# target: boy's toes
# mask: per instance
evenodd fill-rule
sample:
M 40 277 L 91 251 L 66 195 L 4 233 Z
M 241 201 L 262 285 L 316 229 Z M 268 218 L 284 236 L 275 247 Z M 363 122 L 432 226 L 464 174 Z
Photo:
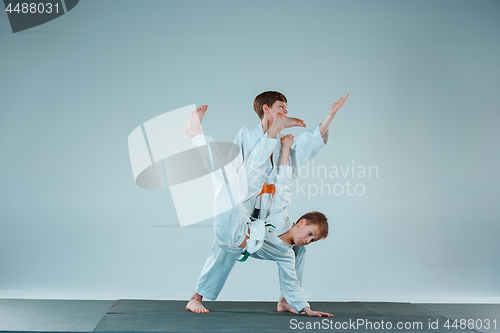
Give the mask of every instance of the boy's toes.
M 204 105 L 199 107 L 196 109 L 197 114 L 198 112 L 198 116 L 200 120 L 200 122 L 201 122 L 208 107 L 208 105 Z

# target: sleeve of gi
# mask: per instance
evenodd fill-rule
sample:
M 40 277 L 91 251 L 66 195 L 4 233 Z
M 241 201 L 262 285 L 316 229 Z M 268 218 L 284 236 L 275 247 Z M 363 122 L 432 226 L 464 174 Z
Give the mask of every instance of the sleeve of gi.
M 306 250 L 305 246 L 294 246 L 293 249 L 294 249 L 295 257 L 295 264 L 297 277 L 301 287 L 303 284 L 303 276 L 305 260 L 305 256 Z
M 313 130 L 307 131 L 302 132 L 294 138 L 294 142 L 291 148 L 290 159 L 291 157 L 294 166 L 298 168 L 306 163 L 316 155 L 321 148 L 328 144 L 329 138 L 329 130 L 325 134 L 325 142 L 323 139 L 319 131 L 319 123 Z
M 299 282 L 299 284 L 302 288 L 303 284 L 303 276 L 305 260 L 305 254 L 306 250 L 305 246 L 294 246 L 293 248 L 295 256 L 295 267 L 297 279 Z M 285 296 L 282 290 L 281 295 L 281 297 L 285 297 Z
M 295 254 L 291 250 L 284 256 L 276 261 L 278 265 L 281 294 L 292 307 L 299 312 L 306 307 L 310 306 L 306 300 L 305 295 L 301 286 L 297 278 L 295 266 Z

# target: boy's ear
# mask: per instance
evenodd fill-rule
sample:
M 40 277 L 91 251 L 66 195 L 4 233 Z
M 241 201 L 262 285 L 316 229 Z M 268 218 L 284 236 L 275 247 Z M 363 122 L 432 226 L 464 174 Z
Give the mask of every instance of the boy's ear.
M 264 104 L 262 108 L 263 108 L 263 112 L 267 114 L 269 113 L 269 108 L 267 104 Z
M 300 220 L 297 222 L 297 224 L 299 227 L 302 226 L 302 225 L 307 223 L 307 220 L 304 218 Z

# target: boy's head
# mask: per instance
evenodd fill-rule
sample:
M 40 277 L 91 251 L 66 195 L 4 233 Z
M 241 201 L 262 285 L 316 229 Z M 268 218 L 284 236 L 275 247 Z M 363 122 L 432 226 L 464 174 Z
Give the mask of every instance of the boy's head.
M 293 233 L 293 240 L 294 244 L 301 246 L 306 245 L 310 243 L 327 237 L 328 233 L 328 224 L 327 219 L 325 215 L 319 212 L 315 211 L 308 213 L 299 218 L 295 225 L 294 224 L 295 229 Z
M 284 108 L 285 113 L 286 115 L 286 105 L 287 101 L 286 97 L 282 94 L 278 92 L 274 91 L 267 91 L 260 94 L 255 98 L 254 103 L 254 109 L 261 120 L 264 116 L 265 112 L 265 104 L 267 107 L 267 109 L 271 109 L 276 102 L 281 102 L 279 106 L 278 105 L 274 106 Z

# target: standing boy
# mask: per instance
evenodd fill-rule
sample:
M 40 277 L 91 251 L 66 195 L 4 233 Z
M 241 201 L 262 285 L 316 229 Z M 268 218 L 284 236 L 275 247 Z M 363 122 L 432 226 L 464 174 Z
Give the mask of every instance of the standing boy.
M 288 118 L 282 114 L 277 114 L 273 124 L 266 135 L 262 136 L 256 146 L 241 166 L 234 166 L 231 162 L 219 169 L 215 169 L 213 161 L 218 154 L 215 146 L 209 144 L 211 139 L 201 133 L 200 121 L 197 112 L 206 110 L 205 106 L 193 112 L 191 120 L 186 129 L 186 133 L 193 138 L 193 144 L 198 147 L 214 182 L 215 196 L 214 230 L 217 243 L 224 252 L 239 254 L 243 253 L 259 259 L 276 261 L 279 271 L 280 288 L 286 300 L 295 310 L 311 316 L 333 316 L 329 313 L 311 310 L 296 275 L 294 245 L 304 246 L 312 242 L 326 237 L 328 233 L 328 224 L 325 216 L 317 211 L 306 214 L 295 224 L 291 222 L 287 212 L 290 202 L 290 186 L 293 170 L 288 164 L 290 151 L 293 141 L 293 136 L 289 135 L 281 138 L 282 148 L 282 155 L 276 179 L 276 195 L 270 207 L 270 213 L 265 220 L 253 219 L 249 217 L 261 188 L 260 184 L 267 178 L 269 158 L 280 141 L 276 139 L 280 128 L 289 127 L 300 121 Z M 232 198 L 241 199 L 241 204 L 233 205 Z M 240 193 L 242 182 L 247 191 Z
M 188 303 L 185 309 L 198 313 L 206 313 L 210 312 L 202 305 L 202 298 L 216 299 L 224 284 L 239 255 L 222 250 L 214 240 L 196 287 L 195 292 Z M 271 131 L 273 136 L 275 131 L 281 132 L 283 124 L 273 124 L 278 114 L 287 116 L 287 100 L 283 94 L 273 91 L 269 91 L 256 96 L 254 103 L 254 109 L 261 120 L 260 125 L 242 128 L 238 133 L 234 143 L 241 148 L 244 162 L 251 153 L 262 136 Z M 289 154 L 289 165 L 297 170 L 314 156 L 328 141 L 328 128 L 336 113 L 342 107 L 348 95 L 334 103 L 323 122 L 316 126 L 313 130 L 302 132 L 295 138 Z M 265 190 L 256 202 L 257 207 L 253 212 L 249 212 L 254 217 L 263 219 L 268 215 L 272 201 L 273 193 Z M 278 144 L 270 160 L 266 162 L 270 167 L 270 171 L 265 182 L 268 186 L 276 183 L 277 171 L 275 167 L 281 159 L 281 146 Z M 302 274 L 305 250 L 304 246 L 293 246 L 296 253 L 296 269 L 298 281 L 302 284 Z M 277 310 L 297 313 L 287 302 L 282 293 L 277 306 Z M 298 126 L 305 126 L 299 119 L 285 117 L 288 121 L 287 127 Z M 197 113 L 201 120 L 206 110 L 206 105 Z M 273 188 L 264 186 L 265 189 Z

